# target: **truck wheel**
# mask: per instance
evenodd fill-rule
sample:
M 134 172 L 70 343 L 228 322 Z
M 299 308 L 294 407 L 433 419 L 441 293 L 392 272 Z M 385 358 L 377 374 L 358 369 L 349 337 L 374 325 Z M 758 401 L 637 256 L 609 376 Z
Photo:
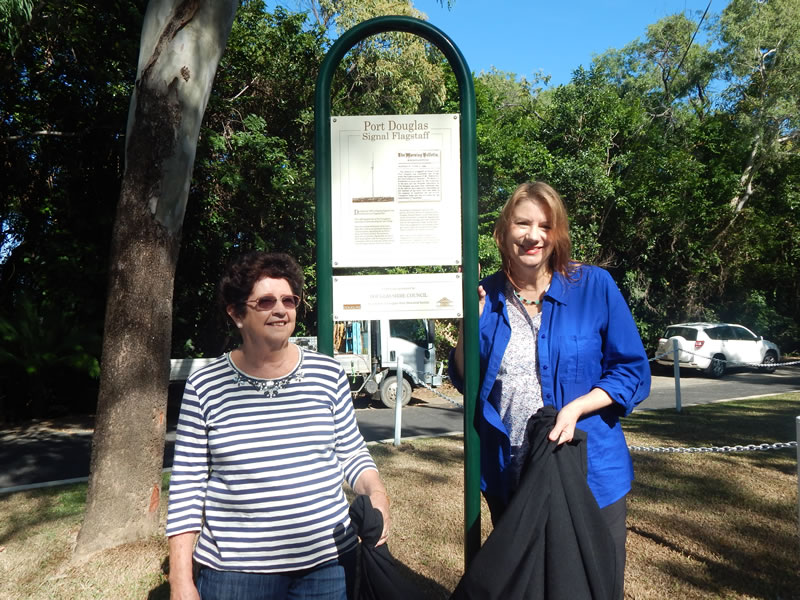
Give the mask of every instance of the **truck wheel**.
M 397 395 L 397 376 L 386 376 L 382 381 L 380 387 L 380 394 L 381 402 L 387 407 L 394 409 Z M 411 384 L 403 377 L 401 388 L 402 392 L 401 406 L 407 405 L 411 399 L 412 391 Z

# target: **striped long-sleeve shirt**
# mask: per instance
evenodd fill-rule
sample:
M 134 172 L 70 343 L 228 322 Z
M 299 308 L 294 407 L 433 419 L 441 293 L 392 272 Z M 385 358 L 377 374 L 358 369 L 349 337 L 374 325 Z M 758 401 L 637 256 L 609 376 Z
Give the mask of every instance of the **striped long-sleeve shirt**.
M 288 377 L 277 394 L 270 397 L 254 385 L 254 378 L 244 379 L 226 354 L 188 377 L 178 422 L 168 508 L 167 537 L 188 531 L 201 531 L 194 555 L 196 561 L 215 569 L 254 572 L 282 572 L 308 568 L 334 558 L 355 547 L 356 540 L 350 524 L 347 502 L 341 485 L 345 478 L 352 488 L 362 472 L 376 468 L 357 426 L 349 386 L 341 365 L 334 358 L 302 349 L 298 365 Z M 263 385 L 270 380 L 255 380 Z

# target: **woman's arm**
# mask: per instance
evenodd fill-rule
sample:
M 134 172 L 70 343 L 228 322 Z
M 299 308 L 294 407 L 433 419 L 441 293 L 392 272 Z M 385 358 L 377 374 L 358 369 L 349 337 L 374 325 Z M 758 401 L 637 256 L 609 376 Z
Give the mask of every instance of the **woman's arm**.
M 596 387 L 601 387 L 623 410 L 623 414 L 627 415 L 642 401 L 649 395 L 651 381 L 650 364 L 637 327 L 630 310 L 620 291 L 607 271 L 601 271 L 605 280 L 605 294 L 608 307 L 606 328 L 601 332 L 603 346 L 602 377 L 592 383 Z
M 559 445 L 572 441 L 577 422 L 581 416 L 594 412 L 600 409 L 613 404 L 612 398 L 601 388 L 595 387 L 588 393 L 573 400 L 562 407 L 556 418 L 556 422 L 548 437 L 549 441 L 555 441 Z
M 389 533 L 391 522 L 389 497 L 377 471 L 370 469 L 362 472 L 356 481 L 354 486 L 354 490 L 357 494 L 369 496 L 372 506 L 380 511 L 383 517 L 383 530 L 376 547 L 386 543 Z
M 195 540 L 196 532 L 186 532 L 169 537 L 169 572 L 170 600 L 201 600 L 194 583 L 192 573 L 192 554 Z

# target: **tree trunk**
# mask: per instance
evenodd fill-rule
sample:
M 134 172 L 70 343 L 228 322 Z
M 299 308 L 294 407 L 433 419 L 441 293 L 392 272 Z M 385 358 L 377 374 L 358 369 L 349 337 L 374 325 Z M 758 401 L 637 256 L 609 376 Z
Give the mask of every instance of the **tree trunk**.
M 753 180 L 758 170 L 758 162 L 757 160 L 761 146 L 762 137 L 760 133 L 755 136 L 747 162 L 740 180 L 739 190 L 736 196 L 730 200 L 730 204 L 731 208 L 735 214 L 739 214 L 753 193 Z
M 144 20 L 136 84 L 129 113 L 125 170 L 113 233 L 96 424 L 92 452 L 86 512 L 74 555 L 79 560 L 94 552 L 153 534 L 158 526 L 170 352 L 173 283 L 182 227 L 199 130 L 219 60 L 225 47 L 238 3 L 234 0 L 150 0 Z

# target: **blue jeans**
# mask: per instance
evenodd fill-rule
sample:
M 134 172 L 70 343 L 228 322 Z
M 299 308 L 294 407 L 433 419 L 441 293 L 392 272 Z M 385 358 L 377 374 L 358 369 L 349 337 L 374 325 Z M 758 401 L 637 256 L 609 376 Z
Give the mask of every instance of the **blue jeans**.
M 355 552 L 349 552 L 343 556 L 308 569 L 279 573 L 251 573 L 232 571 L 221 571 L 205 567 L 201 568 L 197 580 L 197 588 L 202 600 L 345 600 L 352 595 L 352 584 L 355 574 Z

